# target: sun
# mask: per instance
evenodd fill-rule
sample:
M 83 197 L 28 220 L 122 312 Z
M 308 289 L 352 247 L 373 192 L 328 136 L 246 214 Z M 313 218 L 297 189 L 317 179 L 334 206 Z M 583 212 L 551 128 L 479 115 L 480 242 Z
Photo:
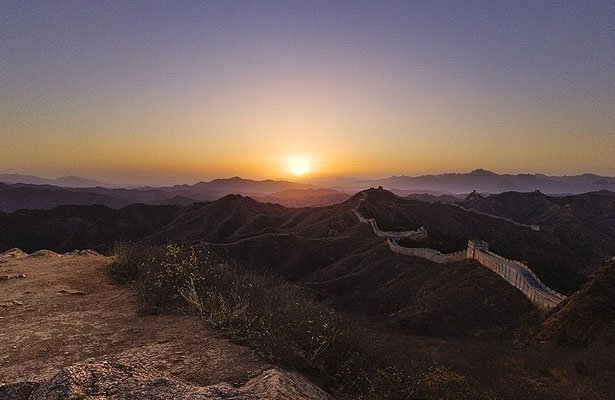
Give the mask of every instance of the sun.
M 289 160 L 289 164 L 288 168 L 291 173 L 297 176 L 301 176 L 312 171 L 308 160 L 304 157 L 293 157 Z

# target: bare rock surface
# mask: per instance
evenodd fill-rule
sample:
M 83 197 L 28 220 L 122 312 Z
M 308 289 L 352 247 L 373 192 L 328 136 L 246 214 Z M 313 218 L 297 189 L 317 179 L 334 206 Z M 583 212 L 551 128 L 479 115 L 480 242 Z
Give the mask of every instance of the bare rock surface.
M 43 383 L 31 393 L 29 400 L 92 399 L 126 400 L 157 399 L 180 399 L 200 400 L 217 399 L 258 400 L 295 399 L 299 400 L 318 399 L 331 399 L 329 395 L 315 386 L 300 375 L 275 369 L 268 369 L 241 387 L 234 387 L 226 383 L 221 383 L 205 386 L 198 386 L 187 383 L 156 370 L 140 365 L 130 365 L 108 362 L 93 362 L 65 368 L 48 381 Z
M 0 260 L 17 259 L 24 258 L 28 256 L 29 255 L 20 249 L 16 248 L 13 248 L 1 253 L 0 254 Z
M 154 399 L 259 399 L 254 395 L 247 394 L 226 384 L 214 385 L 203 387 L 193 386 L 167 375 L 140 365 L 131 366 L 115 363 L 102 362 L 68 367 L 64 369 L 47 382 L 42 384 L 30 397 L 31 400 L 89 399 L 132 400 L 139 400 L 145 398 Z

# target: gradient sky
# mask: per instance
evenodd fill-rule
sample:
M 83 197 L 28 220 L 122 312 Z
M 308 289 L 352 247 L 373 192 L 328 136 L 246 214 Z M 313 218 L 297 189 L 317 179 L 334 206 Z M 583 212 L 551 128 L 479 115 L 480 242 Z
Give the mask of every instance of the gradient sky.
M 278 2 L 40 1 L 0 1 L 0 171 L 53 176 L 72 174 L 124 183 L 186 182 L 236 175 L 252 178 L 287 178 L 292 163 L 303 157 L 315 175 L 340 175 L 362 177 L 465 171 L 480 167 L 498 172 L 542 172 L 552 174 L 597 173 L 615 175 L 615 1 L 528 1 Z

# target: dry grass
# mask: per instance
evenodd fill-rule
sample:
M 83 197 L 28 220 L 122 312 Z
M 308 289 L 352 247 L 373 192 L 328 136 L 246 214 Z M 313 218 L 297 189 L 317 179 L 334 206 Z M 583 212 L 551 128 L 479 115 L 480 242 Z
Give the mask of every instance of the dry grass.
M 444 367 L 421 368 L 410 360 L 402 365 L 392 365 L 385 355 L 372 348 L 367 334 L 346 327 L 357 325 L 348 316 L 340 314 L 315 299 L 307 289 L 289 283 L 271 274 L 249 270 L 236 262 L 222 261 L 213 254 L 175 245 L 168 245 L 163 248 L 146 248 L 121 243 L 114 248 L 115 260 L 110 270 L 122 282 L 135 284 L 142 300 L 144 312 L 155 313 L 177 310 L 190 311 L 201 316 L 215 328 L 238 342 L 255 348 L 262 357 L 274 363 L 298 370 L 332 390 L 355 398 L 376 399 L 405 399 L 426 398 L 441 399 L 488 398 L 473 389 L 462 376 Z

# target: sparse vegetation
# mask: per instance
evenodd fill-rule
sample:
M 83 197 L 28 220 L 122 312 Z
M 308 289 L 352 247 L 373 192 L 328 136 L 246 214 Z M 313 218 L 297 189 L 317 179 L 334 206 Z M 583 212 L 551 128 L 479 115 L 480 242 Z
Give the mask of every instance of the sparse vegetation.
M 115 259 L 111 267 L 112 274 L 121 282 L 134 284 L 141 298 L 144 312 L 157 313 L 175 310 L 196 312 L 213 326 L 236 341 L 253 347 L 266 359 L 277 364 L 296 369 L 331 389 L 355 398 L 384 399 L 432 398 L 437 399 L 489 398 L 490 396 L 478 392 L 460 375 L 444 367 L 421 367 L 410 360 L 402 365 L 394 365 L 382 354 L 372 347 L 368 336 L 355 329 L 348 329 L 352 322 L 348 317 L 315 300 L 308 290 L 289 283 L 274 275 L 247 269 L 237 262 L 225 261 L 208 252 L 171 244 L 161 248 L 148 248 L 124 243 L 115 246 Z

